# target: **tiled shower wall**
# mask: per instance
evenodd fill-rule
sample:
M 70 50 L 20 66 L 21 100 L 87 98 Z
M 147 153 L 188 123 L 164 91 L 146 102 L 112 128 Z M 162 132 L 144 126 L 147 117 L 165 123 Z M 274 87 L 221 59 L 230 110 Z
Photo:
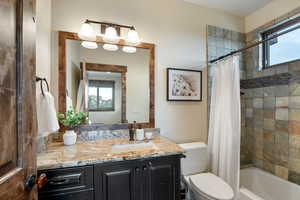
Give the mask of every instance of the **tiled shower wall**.
M 300 60 L 271 67 L 260 71 L 259 54 L 259 47 L 248 50 L 240 56 L 241 84 L 242 91 L 246 93 L 241 98 L 242 117 L 241 132 L 241 165 L 254 165 L 284 179 L 300 184 Z M 267 28 L 287 19 L 290 17 L 300 13 L 300 8 L 269 23 L 248 34 L 243 34 L 211 26 L 207 27 L 207 38 L 208 60 L 221 56 L 232 50 L 238 49 L 246 44 L 250 44 L 260 39 L 260 32 Z M 210 66 L 208 66 L 209 74 L 208 80 L 209 110 L 210 108 L 211 80 Z
M 244 90 L 245 94 L 242 101 L 245 105 L 243 110 L 246 115 L 246 122 L 245 127 L 247 140 L 246 146 L 248 150 L 246 153 L 246 162 L 254 164 L 257 167 L 265 170 L 277 176 L 295 183 L 300 184 L 300 61 L 295 61 L 271 67 L 263 70 L 259 70 L 259 46 L 246 52 L 245 58 L 246 80 L 241 82 L 241 88 L 249 88 Z M 300 12 L 298 9 L 246 35 L 247 45 L 259 39 L 259 33 L 269 27 L 289 18 Z
M 208 61 L 218 57 L 230 52 L 244 47 L 246 35 L 241 33 L 213 26 L 207 25 L 207 49 Z M 245 128 L 245 112 L 242 112 L 242 121 L 241 154 L 241 160 L 242 164 L 249 164 L 251 161 L 251 156 L 248 155 L 248 149 L 246 133 Z M 212 85 L 211 65 L 208 65 L 208 110 L 210 110 L 211 85 Z M 240 57 L 240 77 L 242 80 L 246 78 L 245 65 L 245 58 L 243 53 Z M 245 107 L 244 103 L 242 103 L 242 107 Z

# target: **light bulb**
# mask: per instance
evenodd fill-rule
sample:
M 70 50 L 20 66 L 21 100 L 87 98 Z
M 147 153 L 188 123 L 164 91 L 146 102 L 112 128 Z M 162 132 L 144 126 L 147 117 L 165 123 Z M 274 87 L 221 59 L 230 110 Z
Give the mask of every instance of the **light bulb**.
M 103 47 L 105 50 L 110 51 L 117 51 L 118 50 L 118 46 L 117 45 L 109 44 L 104 44 Z
M 130 44 L 135 45 L 139 43 L 140 43 L 140 39 L 138 34 L 134 29 L 133 31 L 132 29 L 128 31 L 128 33 L 126 41 Z
M 119 39 L 117 33 L 116 29 L 113 27 L 109 27 L 107 28 L 106 28 L 104 37 L 104 41 L 110 43 L 114 43 L 118 42 Z
M 135 53 L 137 51 L 136 47 L 126 46 L 124 46 L 122 50 L 127 53 Z
M 84 41 L 80 44 L 84 47 L 90 49 L 97 49 L 98 47 L 97 43 L 96 42 Z
M 83 25 L 82 23 L 81 29 L 78 34 L 78 35 L 82 40 L 95 41 L 96 41 L 96 34 L 92 26 L 88 23 L 84 23 Z

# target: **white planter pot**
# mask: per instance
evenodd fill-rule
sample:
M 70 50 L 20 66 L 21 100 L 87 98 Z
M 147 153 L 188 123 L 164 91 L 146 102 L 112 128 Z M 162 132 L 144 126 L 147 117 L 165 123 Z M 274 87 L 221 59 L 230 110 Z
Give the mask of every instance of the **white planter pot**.
M 66 131 L 63 136 L 64 144 L 65 145 L 73 145 L 75 144 L 77 139 L 77 134 L 73 131 L 75 130 L 66 130 Z

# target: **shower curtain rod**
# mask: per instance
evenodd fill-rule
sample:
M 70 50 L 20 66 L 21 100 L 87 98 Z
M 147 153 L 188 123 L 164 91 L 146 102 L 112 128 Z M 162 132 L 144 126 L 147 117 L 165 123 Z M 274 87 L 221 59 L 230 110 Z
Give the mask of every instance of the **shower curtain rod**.
M 273 39 L 298 29 L 300 28 L 300 24 L 299 26 L 296 26 L 292 28 L 282 32 L 278 34 L 273 35 L 273 36 L 262 40 L 254 43 L 250 45 L 245 47 L 238 50 L 236 50 L 224 55 L 217 58 L 209 61 L 210 64 L 211 62 L 211 64 L 225 58 L 246 50 L 256 46 Z

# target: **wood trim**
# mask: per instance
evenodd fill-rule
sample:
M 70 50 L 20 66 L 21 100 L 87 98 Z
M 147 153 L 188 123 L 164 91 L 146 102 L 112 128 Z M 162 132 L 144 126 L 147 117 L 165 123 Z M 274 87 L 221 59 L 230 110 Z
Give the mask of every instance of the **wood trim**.
M 66 40 L 68 39 L 81 41 L 77 34 L 78 33 L 70 32 L 59 31 L 59 67 L 58 65 L 59 71 L 59 79 L 58 77 L 59 83 L 59 89 L 58 93 L 59 93 L 58 99 L 59 107 L 58 112 L 66 112 Z M 155 128 L 155 44 L 142 42 L 137 45 L 128 45 L 133 46 L 138 48 L 149 49 L 149 81 L 150 93 L 149 114 L 149 122 L 143 123 L 137 123 L 144 128 Z M 122 46 L 127 46 L 126 41 L 122 39 L 116 44 Z M 104 43 L 102 36 L 97 36 L 96 42 L 100 43 Z M 111 65 L 111 68 L 113 68 L 117 65 Z
M 143 124 L 141 125 L 145 128 L 154 128 L 155 126 L 155 47 L 154 45 L 149 48 L 150 49 L 150 53 L 149 58 L 150 56 L 149 63 L 149 77 L 150 95 L 149 114 L 149 123 Z
M 127 88 L 126 84 L 127 82 L 126 73 L 121 73 L 121 84 L 122 90 L 121 94 L 122 92 L 121 109 L 122 109 L 121 112 L 121 122 L 123 123 L 127 123 L 126 115 L 127 111 L 127 104 L 126 106 L 127 98 L 126 96 L 127 92 Z
M 86 70 L 91 71 L 108 72 L 109 72 L 126 73 L 127 71 L 127 66 L 119 65 L 100 64 L 96 63 L 86 63 Z M 83 64 L 81 61 L 80 66 L 82 69 Z

